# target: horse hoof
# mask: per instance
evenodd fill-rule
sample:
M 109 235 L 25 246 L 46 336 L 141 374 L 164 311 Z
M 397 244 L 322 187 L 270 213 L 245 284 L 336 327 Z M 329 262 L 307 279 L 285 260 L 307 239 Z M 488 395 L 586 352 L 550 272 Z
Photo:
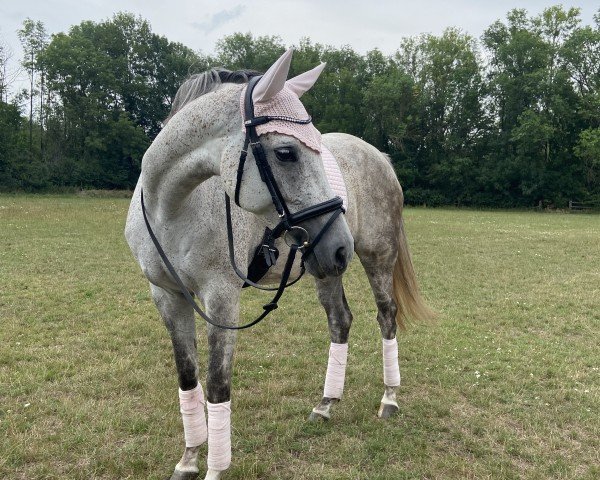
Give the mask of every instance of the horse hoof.
M 386 404 L 382 403 L 379 410 L 378 415 L 379 418 L 386 419 L 390 417 L 395 415 L 399 411 L 399 407 L 396 405 Z
M 307 421 L 311 422 L 328 421 L 329 417 L 313 410 L 309 416 Z
M 199 472 L 187 472 L 179 471 L 175 470 L 169 480 L 197 480 L 199 477 Z

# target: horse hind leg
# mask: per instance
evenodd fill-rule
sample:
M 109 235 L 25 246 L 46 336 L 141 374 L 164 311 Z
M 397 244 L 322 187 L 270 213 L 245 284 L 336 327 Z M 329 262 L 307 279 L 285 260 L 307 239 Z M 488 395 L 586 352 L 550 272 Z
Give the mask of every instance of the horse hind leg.
M 316 284 L 318 297 L 327 314 L 331 342 L 329 353 L 328 365 L 325 382 L 323 396 L 319 404 L 314 408 L 309 417 L 310 421 L 326 420 L 330 419 L 332 406 L 340 401 L 343 392 L 347 359 L 349 332 L 353 318 L 345 296 L 341 276 L 325 278 L 321 280 L 317 279 Z
M 195 322 L 193 311 L 181 294 L 169 292 L 158 287 L 152 286 L 152 295 L 155 303 L 171 337 L 178 376 L 180 407 L 184 427 L 185 449 L 181 459 L 176 466 L 170 480 L 187 480 L 196 479 L 199 473 L 198 462 L 198 455 L 200 447 L 207 439 L 207 427 L 204 409 L 205 401 L 201 385 L 198 381 L 198 367 Z
M 396 260 L 396 254 L 383 256 L 366 254 L 359 255 L 371 286 L 375 299 L 378 311 L 377 316 L 382 338 L 383 364 L 384 392 L 378 413 L 379 418 L 388 418 L 397 413 L 399 409 L 395 393 L 400 385 L 400 373 L 398 359 L 398 347 L 396 335 L 397 329 L 396 317 L 398 310 L 393 293 L 393 283 L 394 267 Z

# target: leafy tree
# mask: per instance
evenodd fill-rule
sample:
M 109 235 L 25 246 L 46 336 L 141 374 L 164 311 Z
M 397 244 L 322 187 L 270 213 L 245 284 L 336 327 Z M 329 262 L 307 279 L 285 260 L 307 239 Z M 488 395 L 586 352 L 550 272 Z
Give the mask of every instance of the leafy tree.
M 99 23 L 87 21 L 71 28 L 68 34 L 62 33 L 54 35 L 43 56 L 48 72 L 48 83 L 59 98 L 54 105 L 55 124 L 50 128 L 63 134 L 51 148 L 54 156 L 53 167 L 56 172 L 75 172 L 65 180 L 63 184 L 103 186 L 113 188 L 133 187 L 137 176 L 142 155 L 150 141 L 160 130 L 162 120 L 167 116 L 171 100 L 192 66 L 205 61 L 189 49 L 152 33 L 149 24 L 144 20 L 127 13 L 118 13 L 112 19 Z M 56 177 L 55 182 L 63 183 Z
M 279 36 L 260 36 L 255 38 L 249 31 L 247 34 L 237 33 L 224 37 L 217 42 L 215 47 L 216 53 L 213 63 L 217 66 L 222 66 L 231 70 L 246 69 L 253 69 L 262 72 L 266 71 L 278 57 L 285 52 L 286 48 Z
M 328 66 L 321 75 L 319 81 L 310 92 L 310 110 L 314 117 L 316 127 L 324 133 L 336 131 L 362 136 L 364 129 L 364 120 L 361 114 L 363 99 L 363 93 L 365 65 L 364 58 L 357 53 L 349 46 L 344 46 L 339 49 L 331 47 L 324 47 L 321 54 L 321 61 L 326 62 Z
M 575 154 L 584 162 L 585 170 L 585 180 L 589 195 L 596 195 L 600 200 L 600 128 L 592 128 L 584 130 L 580 133 L 578 142 L 574 149 Z
M 8 103 L 8 95 L 10 86 L 14 79 L 14 75 L 15 74 L 11 75 L 8 70 L 8 64 L 13 55 L 11 48 L 3 41 L 2 37 L 0 37 L 0 102 Z
M 483 131 L 487 129 L 487 120 L 483 110 L 482 99 L 484 89 L 478 49 L 473 38 L 456 29 L 447 29 L 440 37 L 425 35 L 404 41 L 395 58 L 398 67 L 414 81 L 415 110 L 411 137 L 417 141 L 412 150 L 412 163 L 420 174 L 415 177 L 415 187 L 422 190 L 420 196 L 436 190 L 439 201 L 462 203 L 472 201 L 474 186 L 473 174 L 477 158 L 476 145 Z M 409 188 L 406 195 L 409 201 L 412 195 Z
M 364 103 L 362 111 L 365 118 L 365 139 L 381 150 L 391 155 L 399 177 L 405 185 L 414 185 L 419 173 L 415 161 L 419 145 L 419 134 L 414 127 L 418 122 L 418 109 L 416 99 L 418 90 L 413 78 L 402 70 L 394 66 L 386 68 L 387 74 L 375 76 L 366 89 L 364 95 Z
M 34 86 L 36 79 L 36 71 L 41 73 L 40 87 L 39 94 L 43 106 L 43 93 L 44 85 L 43 68 L 40 60 L 40 56 L 47 45 L 48 37 L 42 22 L 27 18 L 23 23 L 23 27 L 17 32 L 25 54 L 22 64 L 27 71 L 29 76 L 30 82 L 29 98 L 30 102 L 29 113 L 29 143 L 30 155 L 33 156 L 33 124 L 34 110 L 33 101 L 36 94 L 34 90 Z M 40 120 L 42 117 L 42 113 L 40 108 Z
M 562 57 L 565 67 L 569 74 L 578 96 L 575 107 L 579 121 L 582 126 L 581 130 L 592 129 L 600 127 L 600 71 L 598 67 L 600 63 L 600 9 L 595 17 L 595 27 L 587 26 L 576 28 L 565 42 L 561 51 Z
M 21 133 L 22 125 L 22 118 L 18 109 L 15 105 L 8 104 L 0 100 L 0 188 L 14 188 L 19 186 L 15 178 L 15 173 L 13 167 L 21 153 L 21 149 L 22 137 Z
M 580 95 L 592 94 L 599 91 L 600 87 L 600 73 L 597 66 L 600 65 L 600 14 L 596 27 L 586 26 L 574 29 L 570 37 L 566 39 L 561 50 L 562 58 Z
M 483 40 L 490 54 L 490 91 L 489 102 L 491 111 L 496 119 L 497 133 L 488 141 L 492 147 L 486 161 L 499 166 L 489 177 L 502 197 L 511 199 L 510 203 L 531 205 L 541 201 L 548 201 L 557 205 L 566 203 L 568 198 L 579 195 L 581 188 L 581 166 L 572 152 L 579 128 L 577 111 L 574 107 L 578 103 L 564 56 L 565 50 L 579 23 L 579 9 L 566 10 L 559 6 L 547 8 L 539 17 L 529 18 L 524 10 L 512 10 L 507 17 L 507 24 L 497 21 L 484 33 Z

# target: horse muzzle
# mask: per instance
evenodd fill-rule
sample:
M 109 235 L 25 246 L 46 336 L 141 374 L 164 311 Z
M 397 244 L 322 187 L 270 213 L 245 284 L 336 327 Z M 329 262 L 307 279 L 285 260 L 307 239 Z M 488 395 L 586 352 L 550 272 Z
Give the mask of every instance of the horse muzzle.
M 347 268 L 353 256 L 354 250 L 354 242 L 344 217 L 338 216 L 317 244 L 311 244 L 308 248 L 303 250 L 303 258 L 308 272 L 317 278 L 322 279 L 326 277 L 339 276 L 343 274 Z

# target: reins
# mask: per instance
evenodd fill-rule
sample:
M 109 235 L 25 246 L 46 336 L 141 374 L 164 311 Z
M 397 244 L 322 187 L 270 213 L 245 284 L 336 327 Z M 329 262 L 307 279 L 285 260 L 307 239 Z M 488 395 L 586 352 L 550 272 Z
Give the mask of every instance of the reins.
M 180 289 L 185 299 L 204 320 L 215 327 L 231 330 L 240 330 L 252 327 L 264 319 L 267 315 L 278 307 L 278 302 L 286 288 L 298 282 L 305 272 L 304 260 L 313 253 L 315 247 L 340 214 L 344 212 L 342 199 L 337 196 L 331 199 L 309 207 L 292 214 L 289 210 L 272 172 L 255 127 L 273 120 L 281 120 L 302 124 L 309 124 L 312 118 L 300 119 L 278 116 L 267 116 L 255 117 L 252 92 L 261 77 L 257 76 L 250 80 L 247 87 L 244 102 L 244 125 L 246 129 L 246 135 L 238 166 L 234 200 L 239 207 L 239 198 L 248 148 L 251 148 L 261 179 L 267 187 L 276 210 L 281 220 L 273 230 L 268 230 L 259 249 L 264 256 L 266 263 L 269 268 L 275 264 L 278 252 L 274 241 L 283 235 L 290 249 L 278 287 L 264 287 L 248 278 L 236 265 L 230 199 L 225 192 L 226 219 L 230 262 L 235 273 L 244 283 L 258 289 L 276 292 L 271 301 L 263 306 L 263 313 L 252 321 L 241 326 L 231 326 L 216 323 L 200 308 L 170 262 L 151 227 L 147 214 L 142 190 L 140 194 L 143 217 L 150 237 L 167 269 Z M 328 213 L 332 214 L 312 241 L 307 231 L 298 224 Z M 302 251 L 301 260 L 301 271 L 297 278 L 288 283 L 298 250 Z M 301 233 L 301 241 L 288 243 L 288 234 L 295 231 Z

